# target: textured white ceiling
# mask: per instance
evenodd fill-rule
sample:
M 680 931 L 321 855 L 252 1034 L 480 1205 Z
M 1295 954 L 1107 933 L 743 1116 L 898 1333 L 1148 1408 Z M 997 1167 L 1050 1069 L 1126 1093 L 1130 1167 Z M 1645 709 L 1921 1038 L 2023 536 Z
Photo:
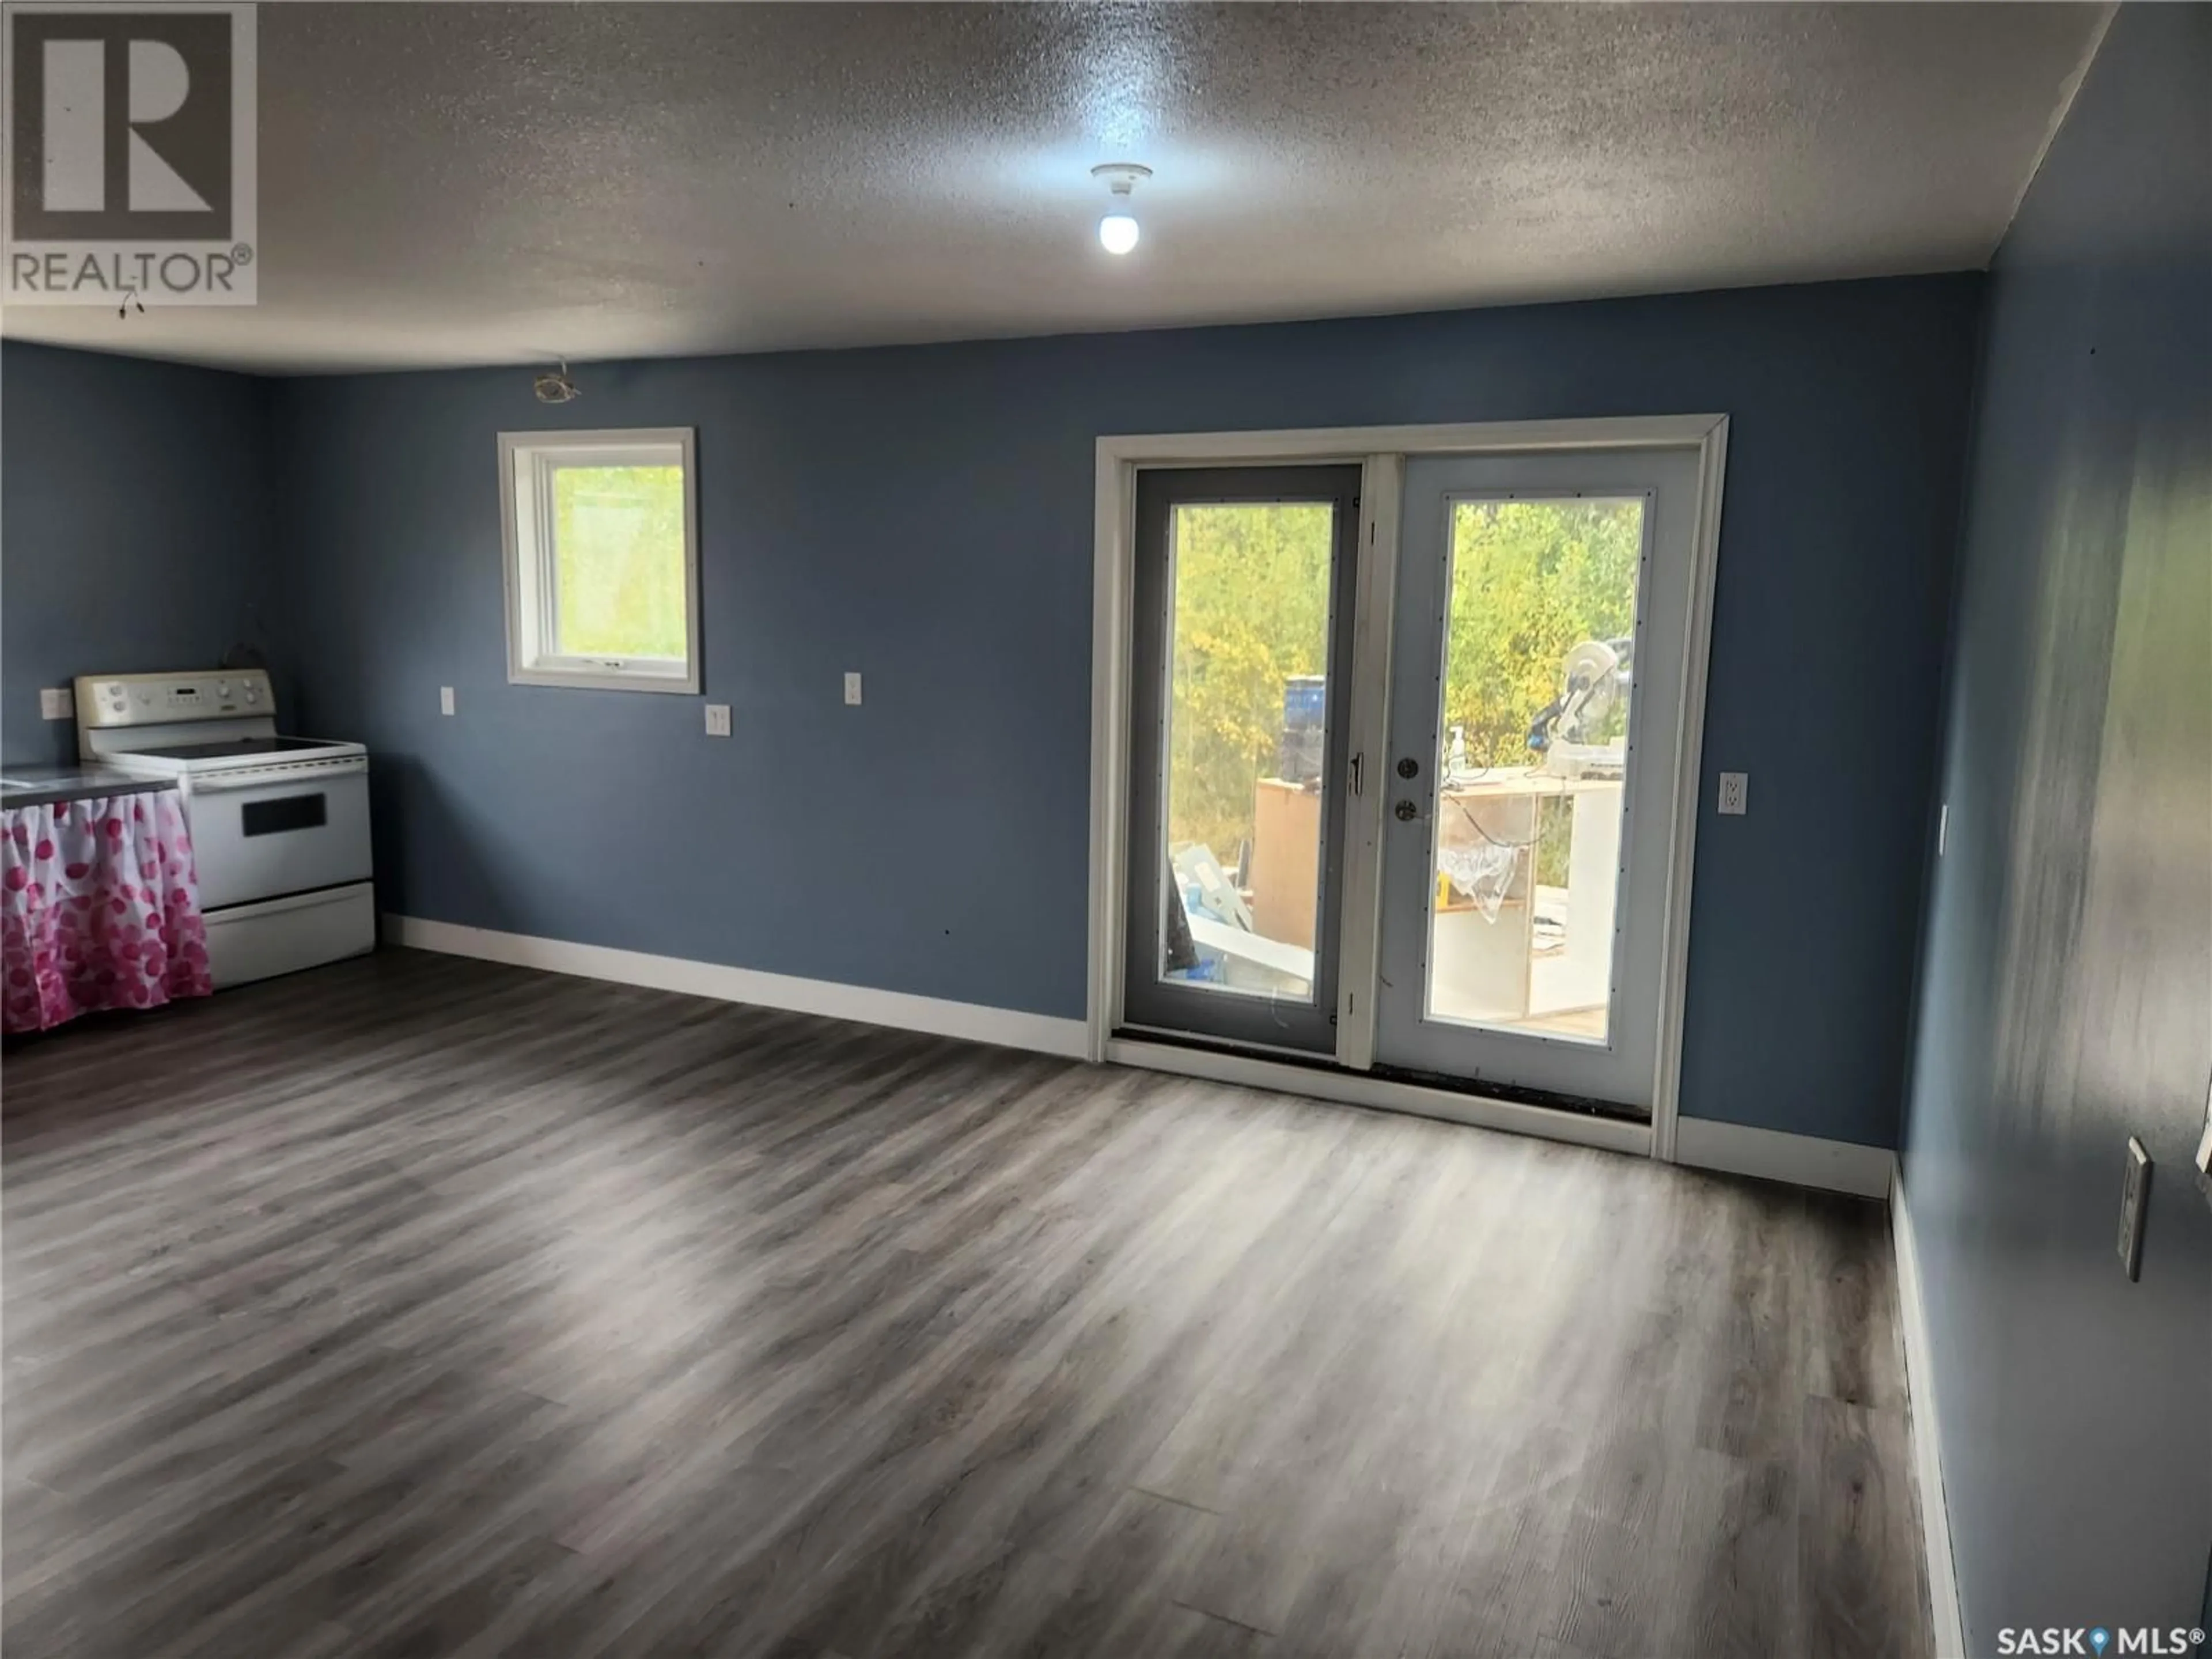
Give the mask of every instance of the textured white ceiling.
M 260 8 L 260 304 L 251 309 L 9 309 L 9 335 L 280 372 L 700 353 L 1381 312 L 1977 267 L 1998 241 L 2103 14 L 2089 5 L 533 5 L 282 3 Z M 1131 159 L 1155 169 L 1136 203 L 1146 240 L 1122 261 L 1097 248 L 1096 162 Z

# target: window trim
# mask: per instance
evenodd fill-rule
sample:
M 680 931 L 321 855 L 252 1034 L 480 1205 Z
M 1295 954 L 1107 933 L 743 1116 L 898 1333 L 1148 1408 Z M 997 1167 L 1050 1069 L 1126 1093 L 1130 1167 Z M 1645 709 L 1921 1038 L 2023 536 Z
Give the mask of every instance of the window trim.
M 508 683 L 609 690 L 696 695 L 702 690 L 695 428 L 678 428 L 520 431 L 497 434 Z M 551 585 L 544 576 L 553 554 L 550 541 L 538 532 L 550 519 L 550 476 L 562 461 L 602 465 L 665 465 L 664 458 L 644 461 L 637 451 L 678 449 L 683 474 L 686 655 L 684 659 L 607 659 L 560 656 L 543 648 L 552 637 Z

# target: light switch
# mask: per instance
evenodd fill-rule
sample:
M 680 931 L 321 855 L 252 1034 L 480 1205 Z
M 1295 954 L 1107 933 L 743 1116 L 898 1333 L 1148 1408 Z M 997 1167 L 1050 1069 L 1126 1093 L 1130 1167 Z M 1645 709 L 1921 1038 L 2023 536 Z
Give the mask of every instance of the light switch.
M 711 737 L 728 738 L 732 733 L 732 713 L 730 705 L 705 704 L 705 732 Z
M 2127 1161 L 2124 1185 L 2122 1213 L 2117 1247 L 2130 1280 L 2139 1280 L 2145 1215 L 2152 1166 L 2148 1155 L 2139 1139 L 2130 1136 L 2127 1144 Z
M 862 684 L 860 672 L 848 672 L 844 674 L 844 702 L 849 706 L 860 706 L 862 702 Z
M 2212 1201 L 2212 1091 L 2209 1091 L 2204 1123 L 2192 1159 L 2197 1186 L 2208 1201 Z
M 73 688 L 69 687 L 41 688 L 40 696 L 41 718 L 49 720 L 70 720 L 75 714 Z
M 1747 812 L 1747 774 L 1738 772 L 1724 772 L 1720 775 L 1717 810 L 1720 815 L 1741 816 Z
M 440 708 L 442 715 L 453 716 L 456 711 L 456 706 L 454 688 L 442 685 L 440 689 Z

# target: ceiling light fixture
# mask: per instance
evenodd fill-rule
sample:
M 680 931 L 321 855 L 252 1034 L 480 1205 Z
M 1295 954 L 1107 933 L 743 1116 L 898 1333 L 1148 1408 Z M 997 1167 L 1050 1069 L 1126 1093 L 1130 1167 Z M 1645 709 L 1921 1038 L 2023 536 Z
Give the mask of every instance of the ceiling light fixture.
M 559 404 L 572 401 L 581 395 L 580 389 L 570 377 L 566 360 L 562 358 L 557 371 L 543 371 L 533 379 L 533 392 L 538 402 L 548 404 Z
M 1093 178 L 1107 183 L 1113 202 L 1097 226 L 1100 243 L 1109 254 L 1126 255 L 1137 246 L 1140 234 L 1139 224 L 1131 210 L 1131 199 L 1137 183 L 1151 177 L 1151 168 L 1133 163 L 1101 164 L 1091 170 Z

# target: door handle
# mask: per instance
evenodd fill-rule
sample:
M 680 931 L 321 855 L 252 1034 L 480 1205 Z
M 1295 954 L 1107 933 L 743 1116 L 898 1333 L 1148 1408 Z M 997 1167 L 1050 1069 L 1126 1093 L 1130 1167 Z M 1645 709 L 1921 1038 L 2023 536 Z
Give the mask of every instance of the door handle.
M 276 763 L 269 766 L 210 773 L 190 776 L 191 792 L 197 794 L 297 785 L 310 787 L 347 775 L 367 772 L 369 762 L 364 755 L 328 760 Z
M 1412 799 L 1400 799 L 1394 808 L 1395 816 L 1401 822 L 1410 822 L 1418 816 L 1419 808 Z
M 1353 798 L 1359 798 L 1363 793 L 1364 773 L 1364 753 L 1355 753 L 1351 758 L 1349 765 L 1349 792 Z

